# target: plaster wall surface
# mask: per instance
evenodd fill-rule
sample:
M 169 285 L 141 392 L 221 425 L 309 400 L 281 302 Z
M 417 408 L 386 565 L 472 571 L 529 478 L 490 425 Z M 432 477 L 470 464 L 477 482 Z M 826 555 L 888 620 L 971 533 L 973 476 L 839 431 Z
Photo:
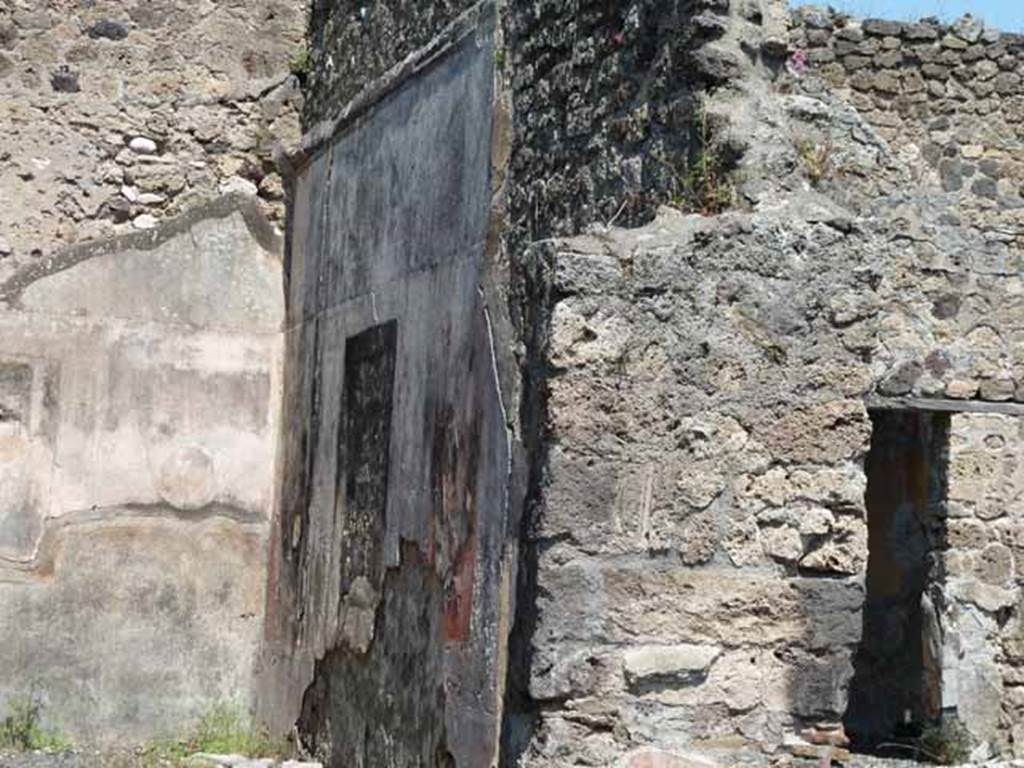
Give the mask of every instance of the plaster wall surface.
M 483 4 L 476 24 L 450 36 L 439 52 L 423 59 L 415 77 L 396 76 L 314 148 L 297 174 L 291 247 L 283 487 L 271 596 L 271 650 L 302 703 L 298 726 L 307 746 L 332 766 L 489 766 L 497 757 L 504 677 L 503 640 L 509 631 L 515 560 L 509 517 L 514 495 L 512 440 L 499 371 L 509 351 L 495 345 L 495 329 L 505 308 L 491 298 L 492 117 L 494 106 L 494 10 Z
M 179 736 L 214 702 L 232 702 L 248 713 L 263 627 L 267 537 L 276 494 L 274 480 L 282 365 L 283 286 L 279 228 L 284 226 L 284 190 L 271 156 L 274 143 L 298 138 L 307 4 L 291 0 L 231 1 L 8 0 L 0 6 L 0 401 L 0 717 L 14 699 L 38 698 L 45 722 L 77 741 L 142 741 L 153 736 Z
M 45 723 L 82 742 L 140 741 L 154 736 L 176 736 L 214 703 L 231 702 L 248 711 L 263 622 L 267 540 L 275 493 L 274 475 L 281 383 L 283 300 L 279 243 L 251 201 L 231 198 L 173 221 L 167 229 L 76 248 L 16 273 L 0 286 L 0 488 L 0 706 L 20 697 L 38 700 Z

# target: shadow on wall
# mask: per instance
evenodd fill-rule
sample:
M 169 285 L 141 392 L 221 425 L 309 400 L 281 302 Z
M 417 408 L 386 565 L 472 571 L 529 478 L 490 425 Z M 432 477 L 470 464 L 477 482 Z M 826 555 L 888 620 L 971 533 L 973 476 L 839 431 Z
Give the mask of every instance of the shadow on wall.
M 544 487 L 549 458 L 548 388 L 547 384 L 551 319 L 554 302 L 550 255 L 548 248 L 531 247 L 524 250 L 513 287 L 520 311 L 517 319 L 521 336 L 525 342 L 526 356 L 522 368 L 520 412 L 518 418 L 524 440 L 523 451 L 529 462 L 526 468 L 526 493 L 518 529 L 510 532 L 519 541 L 519 549 L 514 620 L 508 640 L 508 654 L 500 748 L 501 768 L 514 768 L 520 764 L 538 727 L 538 706 L 530 691 L 534 655 L 533 640 L 538 628 L 538 610 L 537 597 L 539 589 L 537 528 L 544 504 Z
M 871 450 L 866 464 L 869 547 L 863 639 L 856 657 L 849 704 L 844 722 L 857 750 L 877 751 L 903 757 L 914 755 L 912 741 L 939 721 L 942 714 L 942 643 L 939 621 L 943 608 L 943 555 L 947 548 L 945 504 L 948 492 L 949 415 L 915 411 L 881 410 L 872 412 L 873 433 Z

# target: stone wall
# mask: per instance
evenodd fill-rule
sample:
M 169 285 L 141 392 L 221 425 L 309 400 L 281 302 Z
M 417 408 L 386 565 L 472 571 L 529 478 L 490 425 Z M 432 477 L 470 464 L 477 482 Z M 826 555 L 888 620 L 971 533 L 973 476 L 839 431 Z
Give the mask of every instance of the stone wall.
M 1024 569 L 1021 564 L 1024 529 L 1024 480 L 1020 460 L 1024 426 L 1024 416 L 985 414 L 957 414 L 952 417 L 949 469 L 947 547 L 940 561 L 945 577 L 942 623 L 946 630 L 943 639 L 944 706 L 956 707 L 975 735 L 1003 744 L 1011 737 L 1015 755 L 1024 754 L 1024 690 L 1024 648 L 1022 630 L 1024 618 Z
M 960 205 L 958 211 L 947 214 L 958 217 L 968 229 L 986 230 L 988 240 L 1019 244 L 1024 168 L 1021 152 L 1024 141 L 1024 35 L 999 32 L 968 16 L 949 26 L 932 20 L 908 23 L 875 19 L 859 20 L 813 6 L 793 10 L 790 40 L 794 55 L 806 62 L 808 80 L 825 80 L 837 95 L 852 105 L 891 147 L 920 181 L 941 190 Z
M 387 78 L 389 71 L 407 59 L 415 59 L 421 48 L 427 47 L 461 15 L 478 4 L 472 0 L 441 0 L 414 6 L 398 0 L 364 3 L 347 0 L 313 0 L 310 21 L 310 76 L 305 92 L 307 98 L 303 115 L 307 126 L 333 118 L 338 111 L 357 98 L 375 81 Z
M 527 243 L 553 235 L 571 235 L 594 223 L 634 226 L 652 220 L 657 205 L 671 201 L 698 211 L 707 205 L 697 169 L 711 133 L 716 132 L 721 120 L 706 108 L 705 92 L 744 75 L 752 64 L 777 54 L 777 44 L 765 30 L 782 31 L 770 11 L 756 2 L 715 2 L 680 3 L 673 0 L 638 0 L 616 3 L 589 0 L 506 6 L 504 45 L 499 61 L 512 114 L 512 143 L 509 167 L 510 247 L 515 252 Z M 713 170 L 724 172 L 735 160 L 743 142 L 730 136 L 714 155 Z
M 282 160 L 290 196 L 286 313 L 270 219 L 280 223 L 284 191 L 267 158 L 274 138 L 293 139 L 299 101 L 289 61 L 299 52 L 303 22 L 297 3 L 97 3 L 7 3 L 0 11 L 0 83 L 12 146 L 0 160 L 0 325 L 0 611 L 11 634 L 1 645 L 0 697 L 39 696 L 49 722 L 77 737 L 101 740 L 171 734 L 208 704 L 232 696 L 336 765 L 656 765 L 745 751 L 752 760 L 783 747 L 808 756 L 844 716 L 863 631 L 870 535 L 864 462 L 873 432 L 868 408 L 949 412 L 946 499 L 934 502 L 927 577 L 944 715 L 964 721 L 975 743 L 994 753 L 1021 749 L 1020 406 L 1024 399 L 1024 285 L 1021 271 L 1020 40 L 965 21 L 949 26 L 854 20 L 807 8 L 788 17 L 776 1 L 313 4 L 304 141 Z M 250 199 L 207 202 L 233 189 Z
M 804 723 L 842 717 L 852 658 L 861 634 L 862 572 L 867 557 L 862 461 L 871 428 L 860 398 L 857 356 L 827 331 L 827 318 L 804 320 L 807 309 L 834 289 L 846 257 L 827 225 L 768 215 L 718 222 L 666 211 L 650 227 L 569 241 L 550 254 L 554 296 L 548 363 L 549 452 L 531 536 L 538 552 L 536 613 L 528 687 L 540 717 L 523 764 L 554 766 L 582 758 L 603 765 L 642 765 L 649 748 L 681 753 L 736 749 L 746 744 L 777 744 Z M 814 260 L 804 265 L 767 245 L 784 220 L 794 248 L 813 248 Z
M 507 765 L 667 765 L 742 751 L 753 761 L 781 748 L 816 758 L 824 738 L 837 741 L 864 629 L 869 537 L 864 463 L 873 433 L 869 408 L 950 413 L 947 500 L 934 500 L 936 530 L 916 577 L 927 570 L 944 715 L 964 721 L 982 752 L 1015 749 L 1018 601 L 1016 500 L 1007 437 L 1023 398 L 1021 283 L 1013 99 L 994 90 L 1011 84 L 1016 42 L 965 23 L 926 38 L 921 30 L 802 11 L 791 26 L 779 2 L 650 2 L 628 3 L 317 5 L 314 16 L 311 87 L 303 149 L 287 158 L 295 173 L 283 486 L 272 568 L 268 669 L 278 668 L 286 713 L 301 693 L 300 733 L 331 762 L 395 762 L 437 766 L 491 764 L 502 720 L 501 760 Z M 509 595 L 522 478 L 527 478 L 514 630 Z M 942 97 L 928 91 L 925 63 L 948 68 Z M 976 547 L 959 539 L 963 527 L 986 531 Z M 995 525 L 973 511 L 975 506 L 1002 511 Z
M 695 33 L 691 12 L 674 2 L 586 2 L 511 6 L 507 9 L 505 47 L 501 61 L 513 112 L 513 150 L 509 170 L 514 181 L 509 188 L 514 233 L 527 242 L 554 234 L 571 234 L 593 221 L 636 222 L 651 218 L 651 202 L 677 192 L 691 150 L 696 91 L 704 71 L 690 63 L 698 34 L 714 39 L 723 31 L 712 27 Z M 737 65 L 727 58 L 717 64 L 724 70 Z
M 298 139 L 299 85 L 290 72 L 290 61 L 302 50 L 307 14 L 303 0 L 269 0 L 265 2 L 194 0 L 133 1 L 9 0 L 0 5 L 0 120 L 5 138 L 0 157 L 0 276 L 54 255 L 64 247 L 125 231 L 147 228 L 198 203 L 219 197 L 225 189 L 257 195 L 264 212 L 283 226 L 283 192 L 270 157 L 275 142 Z
M 250 199 L 230 198 L 170 221 L 163 229 L 72 248 L 46 263 L 31 263 L 0 284 L 0 709 L 31 698 L 40 705 L 43 722 L 78 743 L 140 742 L 153 737 L 178 737 L 211 706 L 230 703 L 244 713 L 252 707 L 256 666 L 263 633 L 267 541 L 275 498 L 274 473 L 280 404 L 283 302 L 279 240 Z
M 513 670 L 527 669 L 526 694 L 513 730 L 521 765 L 650 765 L 749 747 L 817 754 L 815 724 L 843 719 L 859 640 L 868 549 L 864 467 L 874 404 L 923 410 L 982 411 L 1019 397 L 1021 346 L 1019 211 L 1004 176 L 996 199 L 946 184 L 925 140 L 985 144 L 981 154 L 1009 158 L 1018 143 L 1014 124 L 988 121 L 982 140 L 967 139 L 982 117 L 947 106 L 939 124 L 903 113 L 902 127 L 888 131 L 878 115 L 896 113 L 907 101 L 882 92 L 869 99 L 802 41 L 799 27 L 786 54 L 773 61 L 772 8 L 764 8 L 765 30 L 722 38 L 747 53 L 742 71 L 700 102 L 716 122 L 713 150 L 737 149 L 733 212 L 711 217 L 685 216 L 666 208 L 652 224 L 632 231 L 593 225 L 587 235 L 536 247 L 530 259 L 533 367 L 546 420 L 525 540 L 533 557 L 520 606 L 521 631 L 529 646 Z M 1018 663 L 1004 651 L 1003 627 L 1015 627 L 1020 578 L 1003 549 L 993 550 L 1000 566 L 952 574 L 964 553 L 952 537 L 928 564 L 937 604 L 945 715 L 963 721 L 981 750 L 1010 751 Z M 963 491 L 957 450 L 985 438 L 971 435 L 980 416 L 966 413 L 952 419 L 949 498 Z M 1016 492 L 1006 483 L 983 494 L 1016 537 Z M 983 608 L 963 594 L 989 595 L 992 577 L 1007 591 Z M 869 66 L 880 66 L 884 39 L 863 23 L 865 39 L 880 46 Z M 992 458 L 983 472 L 994 479 L 1016 471 Z M 744 16 L 731 5 L 729 24 Z M 836 46 L 839 32 L 818 46 Z
M 812 724 L 845 718 L 855 653 L 861 638 L 868 537 L 863 463 L 872 429 L 863 399 L 877 384 L 867 360 L 884 354 L 893 317 L 903 314 L 902 290 L 881 302 L 887 313 L 839 320 L 826 310 L 828 297 L 873 294 L 855 272 L 879 269 L 884 283 L 905 266 L 883 240 L 858 242 L 797 203 L 794 208 L 703 219 L 665 210 L 653 225 L 634 231 L 611 231 L 558 243 L 544 259 L 552 291 L 547 380 L 548 452 L 528 534 L 537 555 L 534 613 L 530 627 L 529 692 L 536 718 L 521 764 L 557 766 L 575 758 L 603 765 L 646 765 L 649 760 L 785 746 L 815 752 L 794 738 Z M 928 535 L 933 557 L 926 562 L 939 637 L 936 653 L 944 713 L 965 723 L 975 743 L 1006 753 L 1018 719 L 1020 574 L 1017 551 L 1021 528 L 1016 447 L 1021 415 L 954 414 L 948 433 L 948 477 L 938 474 L 947 497 L 926 504 L 940 530 Z M 959 401 L 919 399 L 903 407 L 952 409 L 972 407 Z

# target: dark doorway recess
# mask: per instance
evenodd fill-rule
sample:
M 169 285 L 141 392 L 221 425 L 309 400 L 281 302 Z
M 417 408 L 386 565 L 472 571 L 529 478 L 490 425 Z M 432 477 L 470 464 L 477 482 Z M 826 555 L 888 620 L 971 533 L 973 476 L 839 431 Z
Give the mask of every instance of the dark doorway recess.
M 866 461 L 869 558 L 867 572 L 862 641 L 854 660 L 854 672 L 844 724 L 856 751 L 888 753 L 902 758 L 913 758 L 916 752 L 906 748 L 928 727 L 938 722 L 942 714 L 941 637 L 938 618 L 941 614 L 943 576 L 940 553 L 945 549 L 945 533 L 949 431 L 949 413 L 907 410 L 878 410 L 870 412 L 873 426 L 870 450 Z
M 341 559 L 341 587 L 344 594 L 351 588 L 353 580 L 361 576 L 369 579 L 376 586 L 383 574 L 382 551 L 386 520 L 391 426 L 397 342 L 397 321 L 391 321 L 370 328 L 346 340 L 345 346 L 342 418 L 339 423 L 336 484 L 337 517 L 341 526 L 344 555 Z

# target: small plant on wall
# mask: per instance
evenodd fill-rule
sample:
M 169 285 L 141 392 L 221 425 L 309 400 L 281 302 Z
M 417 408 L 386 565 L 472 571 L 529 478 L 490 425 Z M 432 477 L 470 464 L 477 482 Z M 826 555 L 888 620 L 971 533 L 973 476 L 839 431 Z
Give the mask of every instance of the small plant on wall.
M 969 734 L 964 726 L 960 721 L 953 719 L 946 719 L 940 723 L 928 727 L 923 730 L 917 744 L 920 750 L 921 757 L 942 765 L 958 765 L 969 761 L 971 743 Z
M 8 702 L 5 715 L 0 724 L 0 750 L 30 751 L 34 750 L 55 751 L 62 751 L 68 748 L 68 742 L 56 731 L 43 728 L 41 724 L 41 705 L 30 697 L 12 699 Z
M 817 187 L 824 181 L 832 176 L 834 171 L 831 145 L 829 141 L 818 142 L 808 138 L 804 138 L 797 143 L 797 150 L 807 176 L 813 186 Z
M 690 160 L 675 164 L 662 157 L 657 158 L 669 171 L 675 179 L 676 192 L 671 201 L 673 206 L 685 212 L 698 213 L 709 216 L 718 214 L 731 207 L 735 201 L 735 189 L 728 172 L 728 164 L 720 148 L 714 140 L 707 111 L 699 109 L 694 128 L 695 150 Z
M 298 78 L 301 82 L 305 82 L 311 72 L 312 64 L 310 51 L 307 45 L 303 45 L 293 53 L 289 63 L 290 72 Z
M 253 758 L 282 758 L 291 754 L 291 748 L 287 741 L 273 737 L 264 729 L 254 726 L 238 707 L 224 702 L 211 706 L 202 716 L 194 729 L 180 739 L 154 742 L 147 745 L 140 752 L 143 768 L 156 768 L 166 766 L 188 766 L 188 757 L 196 753 L 235 754 Z

